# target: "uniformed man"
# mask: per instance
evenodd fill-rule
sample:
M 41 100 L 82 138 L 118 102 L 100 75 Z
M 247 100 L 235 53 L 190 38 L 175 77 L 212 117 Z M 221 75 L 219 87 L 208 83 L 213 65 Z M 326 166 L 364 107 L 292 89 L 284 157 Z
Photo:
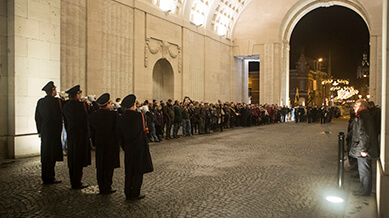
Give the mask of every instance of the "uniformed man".
M 61 140 L 62 126 L 62 104 L 60 99 L 56 97 L 57 93 L 56 88 L 53 82 L 54 81 L 50 81 L 41 89 L 46 92 L 46 96 L 38 101 L 35 114 L 35 118 L 37 130 L 41 138 L 41 158 L 42 178 L 43 184 L 54 184 L 62 182 L 55 179 L 55 167 L 56 161 L 63 161 L 62 144 Z
M 67 131 L 68 135 L 68 163 L 70 179 L 71 185 L 73 189 L 83 189 L 89 186 L 84 184 L 81 181 L 83 173 L 83 167 L 86 167 L 91 164 L 91 157 L 90 144 L 88 132 L 88 111 L 86 103 L 80 101 L 82 92 L 79 85 L 77 85 L 66 91 L 69 95 L 70 100 L 64 107 L 63 111 L 65 120 L 65 127 Z
M 97 181 L 99 186 L 100 194 L 110 194 L 116 192 L 116 190 L 112 189 L 112 181 L 114 169 L 120 167 L 119 157 L 120 149 L 117 138 L 116 131 L 116 124 L 117 120 L 118 112 L 114 111 L 111 111 L 112 101 L 109 94 L 105 93 L 98 98 L 96 102 L 99 107 L 97 111 L 90 116 L 90 129 L 92 142 L 95 147 L 96 163 L 97 177 Z
M 136 97 L 131 94 L 124 98 L 121 104 L 125 111 L 118 119 L 117 127 L 117 131 L 119 142 L 125 153 L 125 194 L 127 200 L 138 200 L 143 198 L 146 196 L 140 194 L 141 186 L 143 182 L 143 174 L 148 173 L 153 171 L 153 167 L 148 143 L 143 114 L 136 111 L 135 103 Z

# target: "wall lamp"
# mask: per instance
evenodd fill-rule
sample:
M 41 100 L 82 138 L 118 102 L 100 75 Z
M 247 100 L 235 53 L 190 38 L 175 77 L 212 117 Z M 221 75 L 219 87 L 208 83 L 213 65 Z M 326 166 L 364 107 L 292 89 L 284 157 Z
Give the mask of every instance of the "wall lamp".
M 169 10 L 165 11 L 165 15 L 168 16 L 170 14 L 171 10 L 170 8 Z

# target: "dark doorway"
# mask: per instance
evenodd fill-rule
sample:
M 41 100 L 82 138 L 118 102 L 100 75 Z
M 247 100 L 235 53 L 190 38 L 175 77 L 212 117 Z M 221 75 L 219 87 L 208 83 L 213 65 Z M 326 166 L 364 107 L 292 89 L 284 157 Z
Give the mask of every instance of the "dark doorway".
M 153 99 L 162 100 L 168 100 L 169 98 L 174 99 L 174 76 L 172 67 L 170 63 L 165 59 L 161 59 L 156 62 L 156 63 L 153 69 L 153 87 L 152 91 L 153 95 Z
M 260 69 L 260 65 L 259 61 L 249 61 L 249 65 L 248 84 L 249 91 L 248 95 L 252 104 L 259 104 L 260 100 L 260 72 L 259 74 Z

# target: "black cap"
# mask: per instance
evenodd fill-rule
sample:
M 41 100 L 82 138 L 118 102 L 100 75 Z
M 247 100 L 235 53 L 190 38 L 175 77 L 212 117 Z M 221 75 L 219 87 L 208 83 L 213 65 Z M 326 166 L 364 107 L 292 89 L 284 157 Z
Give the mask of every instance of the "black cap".
M 78 94 L 82 92 L 80 89 L 80 85 L 77 85 L 73 87 L 66 91 L 66 93 L 68 93 L 70 95 L 74 95 Z
M 96 102 L 99 107 L 103 107 L 107 105 L 107 104 L 113 100 L 110 99 L 110 95 L 109 93 L 105 93 L 101 95 L 96 101 Z
M 172 102 L 172 99 L 168 99 L 168 102 Z
M 131 94 L 127 96 L 123 99 L 123 100 L 121 104 L 121 106 L 127 108 L 132 108 L 130 107 L 134 106 L 136 98 L 136 96 L 132 94 Z
M 50 92 L 56 88 L 56 86 L 55 86 L 53 81 L 51 81 L 47 83 L 42 89 L 42 91 L 49 92 Z

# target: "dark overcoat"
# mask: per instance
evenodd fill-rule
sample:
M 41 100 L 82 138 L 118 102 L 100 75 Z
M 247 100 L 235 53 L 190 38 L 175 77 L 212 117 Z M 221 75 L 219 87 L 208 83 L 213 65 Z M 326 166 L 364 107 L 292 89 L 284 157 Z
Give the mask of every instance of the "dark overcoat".
M 65 127 L 67 131 L 68 137 L 67 141 L 68 149 L 68 168 L 85 167 L 91 164 L 91 155 L 89 138 L 88 127 L 88 110 L 86 104 L 77 100 L 70 100 L 64 107 L 63 111 L 65 120 Z
M 62 125 L 62 105 L 60 99 L 49 96 L 47 96 L 38 100 L 35 114 L 35 118 L 37 130 L 41 137 L 41 161 L 42 163 L 50 161 L 63 161 L 62 145 L 61 141 Z
M 149 146 L 146 133 L 144 130 L 143 125 L 142 114 L 135 111 L 127 110 L 118 118 L 117 127 L 117 131 L 119 142 L 125 152 L 125 169 L 126 175 L 131 175 L 148 173 L 153 171 L 153 166 L 149 150 Z
M 379 154 L 377 135 L 374 125 L 373 119 L 367 109 L 359 112 L 354 119 L 352 123 L 352 134 L 351 138 L 352 138 L 350 151 L 349 153 L 351 157 L 357 158 L 361 158 L 361 152 L 367 152 L 368 154 L 367 158 L 377 158 Z
M 90 130 L 92 142 L 95 147 L 96 163 L 96 168 L 104 168 L 111 169 L 120 167 L 120 163 L 119 159 L 120 149 L 116 133 L 116 125 L 118 113 L 117 112 L 103 109 L 99 109 L 90 116 Z

